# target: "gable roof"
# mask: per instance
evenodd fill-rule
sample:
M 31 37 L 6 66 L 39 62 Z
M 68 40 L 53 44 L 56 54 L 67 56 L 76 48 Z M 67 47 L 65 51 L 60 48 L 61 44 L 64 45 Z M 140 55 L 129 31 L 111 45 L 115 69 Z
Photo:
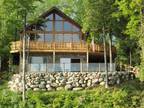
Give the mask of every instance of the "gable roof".
M 51 8 L 47 11 L 43 13 L 43 14 L 38 17 L 38 19 L 44 19 L 48 16 L 53 13 L 55 13 L 67 20 L 75 25 L 80 28 L 82 28 L 80 25 L 71 18 L 64 13 L 56 7 L 53 7 Z M 35 22 L 37 23 L 28 24 L 26 28 L 27 29 L 33 26 L 34 25 L 35 25 L 39 22 Z

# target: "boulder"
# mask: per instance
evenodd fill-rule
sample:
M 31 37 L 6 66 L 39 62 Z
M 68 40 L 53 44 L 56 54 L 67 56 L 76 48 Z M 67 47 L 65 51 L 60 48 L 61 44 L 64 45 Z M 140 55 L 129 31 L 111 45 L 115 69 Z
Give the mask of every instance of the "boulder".
M 77 87 L 72 89 L 74 91 L 84 90 L 83 89 L 82 87 Z

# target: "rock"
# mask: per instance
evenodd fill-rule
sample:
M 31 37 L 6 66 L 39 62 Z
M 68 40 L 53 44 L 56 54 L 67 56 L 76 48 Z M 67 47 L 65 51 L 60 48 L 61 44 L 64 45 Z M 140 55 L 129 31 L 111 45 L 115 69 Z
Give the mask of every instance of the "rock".
M 119 86 L 120 82 L 120 78 L 119 77 L 116 81 L 116 85 L 117 83 Z
M 43 84 L 40 84 L 39 87 L 41 89 L 45 89 L 47 87 Z
M 45 85 L 46 85 L 46 82 L 45 81 L 41 81 L 40 84 Z
M 104 79 L 103 78 L 99 78 L 99 82 L 102 82 Z
M 51 86 L 52 85 L 48 84 L 47 83 L 46 88 L 50 88 Z
M 81 87 L 76 87 L 78 88 L 74 88 L 71 90 L 76 91 L 83 90 L 83 88 Z
M 92 79 L 92 84 L 98 84 L 99 82 L 99 80 L 98 79 L 94 79 L 93 81 Z
M 72 90 L 72 85 L 68 84 L 70 85 L 66 85 L 65 87 L 65 90 Z
M 32 89 L 35 91 L 39 91 L 41 89 L 37 88 Z
M 56 83 L 52 83 L 51 86 L 55 88 L 59 85 Z
M 81 85 L 84 89 L 86 86 L 86 84 L 81 84 Z
M 51 84 L 52 82 L 48 80 L 47 83 L 47 84 Z
M 100 85 L 104 86 L 105 84 L 105 82 L 103 81 L 99 83 L 101 84 Z
M 62 87 L 57 87 L 56 90 L 64 90 L 64 88 Z
M 50 87 L 46 89 L 48 90 L 46 91 L 51 91 L 56 90 L 54 88 Z

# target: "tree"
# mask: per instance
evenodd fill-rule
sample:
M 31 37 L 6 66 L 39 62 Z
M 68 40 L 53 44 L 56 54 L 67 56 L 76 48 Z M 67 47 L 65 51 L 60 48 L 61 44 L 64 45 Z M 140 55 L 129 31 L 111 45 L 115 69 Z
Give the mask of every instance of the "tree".
M 143 70 L 144 64 L 144 38 L 143 39 L 144 33 L 144 19 L 143 21 L 144 16 L 143 12 L 144 8 L 144 1 L 142 0 L 117 0 L 116 3 L 117 4 L 119 8 L 118 13 L 120 17 L 123 16 L 126 18 L 127 18 L 128 22 L 126 27 L 125 34 L 129 36 L 134 39 L 136 39 L 141 50 L 140 55 L 141 53 L 141 62 L 140 67 L 141 65 L 140 79 L 143 80 L 144 80 L 144 68 Z
M 106 62 L 107 62 L 106 51 L 107 47 L 106 49 L 106 38 L 107 40 L 106 36 L 109 36 L 106 34 L 109 34 L 110 42 L 111 45 L 112 40 L 111 36 L 112 36 L 114 28 L 113 29 L 114 25 L 114 21 L 115 23 L 116 21 L 112 16 L 112 14 L 115 9 L 115 7 L 113 7 L 114 0 L 85 0 L 84 3 L 85 15 L 83 21 L 83 26 L 85 31 L 89 30 L 91 31 L 91 35 L 92 37 L 96 37 L 96 38 L 102 34 L 103 38 L 104 48 L 105 52 L 104 50 L 105 65 L 107 65 Z M 110 56 L 111 58 L 109 59 L 112 59 L 112 56 Z M 111 46 L 110 45 L 110 50 L 111 50 Z M 107 71 L 107 70 L 108 69 L 104 70 Z M 115 25 L 116 27 L 116 22 Z

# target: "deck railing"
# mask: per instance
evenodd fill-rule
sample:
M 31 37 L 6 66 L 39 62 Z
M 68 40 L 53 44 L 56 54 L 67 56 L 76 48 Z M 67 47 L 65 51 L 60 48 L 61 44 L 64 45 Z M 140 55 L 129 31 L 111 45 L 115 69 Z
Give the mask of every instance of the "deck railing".
M 28 64 L 27 67 L 27 72 L 103 72 L 105 71 L 105 67 L 104 63 L 87 63 L 89 64 L 85 63 L 79 63 L 63 64 L 58 63 L 52 64 L 53 63 L 50 63 L 46 64 Z M 116 69 L 116 67 L 114 63 L 112 65 L 112 71 L 115 71 Z M 108 64 L 108 71 L 110 71 L 110 64 Z
M 90 45 L 86 44 L 88 43 L 82 42 L 74 42 L 76 43 L 70 42 L 56 42 L 58 43 L 54 42 L 42 42 L 30 41 L 29 45 L 28 47 L 28 43 L 26 46 L 28 51 L 29 50 L 32 51 L 47 52 L 55 50 L 55 51 L 64 52 L 86 52 L 87 50 L 91 52 L 103 52 L 104 50 L 103 45 L 101 44 L 95 44 L 94 48 L 94 50 L 92 45 Z M 11 45 L 11 53 L 13 53 L 18 52 L 22 50 L 22 42 L 20 41 L 15 41 L 17 42 L 12 42 Z M 112 47 L 112 52 L 114 53 L 116 52 L 115 47 Z M 109 51 L 108 47 L 107 46 L 107 51 Z
M 25 46 L 28 47 L 25 49 L 29 50 L 28 49 L 31 51 L 54 51 L 52 50 L 61 51 L 79 51 L 86 52 L 88 47 L 86 43 L 74 42 L 76 43 L 66 42 L 56 42 L 58 43 L 53 42 L 49 43 L 51 42 L 40 42 L 30 41 L 29 46 Z M 11 45 L 11 52 L 18 51 L 22 50 L 22 42 L 18 41 L 14 42 L 12 42 Z

